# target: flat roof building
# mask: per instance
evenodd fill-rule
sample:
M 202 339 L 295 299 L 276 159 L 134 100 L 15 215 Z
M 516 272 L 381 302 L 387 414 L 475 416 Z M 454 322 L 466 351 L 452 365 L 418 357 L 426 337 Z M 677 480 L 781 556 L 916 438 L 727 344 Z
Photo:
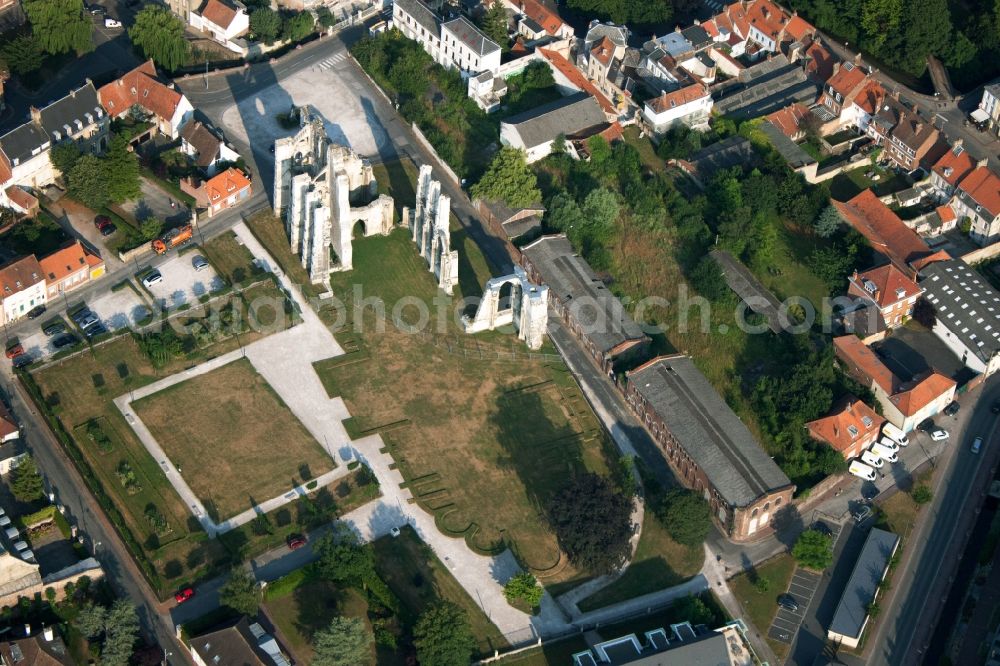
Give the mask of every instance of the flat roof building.
M 600 367 L 608 372 L 614 371 L 615 363 L 644 358 L 650 341 L 641 328 L 627 313 L 618 298 L 611 293 L 585 260 L 575 252 L 565 235 L 544 236 L 522 248 L 522 263 L 531 281 L 549 286 L 550 302 L 560 316 L 583 343 Z
M 899 544 L 899 538 L 896 534 L 874 527 L 869 534 L 852 572 L 827 633 L 829 639 L 851 648 L 857 647 L 870 616 L 868 610 L 877 597 L 880 585 L 887 573 L 890 561 Z
M 769 526 L 775 511 L 791 501 L 795 487 L 687 355 L 659 357 L 627 373 L 626 398 L 660 447 L 671 467 L 685 484 L 707 497 L 717 521 L 733 540 L 745 540 Z

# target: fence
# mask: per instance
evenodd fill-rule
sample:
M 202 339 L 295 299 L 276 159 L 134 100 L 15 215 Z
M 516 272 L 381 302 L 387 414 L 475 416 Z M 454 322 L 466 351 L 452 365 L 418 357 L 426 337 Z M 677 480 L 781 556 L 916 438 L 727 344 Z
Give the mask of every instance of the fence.
M 429 141 L 423 134 L 416 123 L 411 123 L 411 128 L 416 137 L 421 144 L 434 158 L 439 165 L 452 180 L 461 187 L 462 181 L 454 172 L 446 162 L 442 159 Z
M 480 344 L 474 337 L 462 338 L 447 336 L 439 336 L 426 331 L 418 331 L 422 338 L 434 346 L 443 349 L 453 354 L 486 361 L 528 361 L 546 363 L 559 363 L 561 366 L 564 362 L 561 355 L 541 352 L 521 351 L 513 347 L 506 349 L 500 349 Z

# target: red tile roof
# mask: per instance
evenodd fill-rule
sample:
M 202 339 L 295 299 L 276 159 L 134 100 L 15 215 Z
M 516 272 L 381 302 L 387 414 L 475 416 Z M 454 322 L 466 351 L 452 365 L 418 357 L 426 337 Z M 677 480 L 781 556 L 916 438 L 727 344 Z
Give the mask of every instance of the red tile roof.
M 851 62 L 844 62 L 839 69 L 826 83 L 827 87 L 832 87 L 835 92 L 839 93 L 846 99 L 850 94 L 864 79 L 866 75 L 865 71 Z
M 41 282 L 45 279 L 39 263 L 33 254 L 13 261 L 0 268 L 0 301 Z
M 888 399 L 906 416 L 911 416 L 916 414 L 927 405 L 941 396 L 954 390 L 957 385 L 955 381 L 937 372 L 933 372 L 912 386 L 893 395 Z
M 869 80 L 857 93 L 853 100 L 855 104 L 869 115 L 874 115 L 878 110 L 887 95 L 886 91 L 881 84 L 874 80 Z
M 238 10 L 227 3 L 217 0 L 208 0 L 201 12 L 201 17 L 222 28 L 227 29 L 238 14 Z
M 98 257 L 88 254 L 80 242 L 77 241 L 39 260 L 42 271 L 49 282 L 58 282 L 84 269 L 89 269 L 100 265 L 104 262 Z
M 800 17 L 795 14 L 789 21 L 785 27 L 786 34 L 796 41 L 803 41 L 807 35 L 815 34 L 816 28 Z
M 591 49 L 592 56 L 605 66 L 609 65 L 613 57 L 615 48 L 615 44 L 611 41 L 609 37 L 605 36 Z
M 912 262 L 932 254 L 931 250 L 915 231 L 911 229 L 868 188 L 847 202 L 831 201 L 842 217 L 860 233 L 865 236 L 875 249 L 885 255 L 901 269 L 908 270 Z
M 932 167 L 933 172 L 950 185 L 955 187 L 960 182 L 977 167 L 977 161 L 961 146 L 954 146 L 943 155 Z
M 750 24 L 765 35 L 777 41 L 788 22 L 789 16 L 770 0 L 754 0 L 747 8 L 747 17 Z
M 251 185 L 250 181 L 242 171 L 231 166 L 230 168 L 208 180 L 205 184 L 205 190 L 208 197 L 209 203 L 215 203 L 220 200 L 232 195 Z
M 935 210 L 938 215 L 940 220 L 944 223 L 953 221 L 957 217 L 954 211 L 950 206 L 945 205 L 943 206 L 938 206 Z
M 700 25 L 706 32 L 710 37 L 714 38 L 720 35 L 719 29 L 714 18 L 704 22 Z
M 842 360 L 848 366 L 847 371 L 866 386 L 870 386 L 869 381 L 874 381 L 885 393 L 894 394 L 902 383 L 882 361 L 856 335 L 844 335 L 833 339 L 836 356 Z
M 12 177 L 12 171 L 11 166 L 7 157 L 0 149 L 0 184 L 5 183 Z
M 922 270 L 926 266 L 938 261 L 947 261 L 954 258 L 945 250 L 940 250 L 935 253 L 915 261 L 911 264 L 914 269 L 918 271 Z
M 921 293 L 922 289 L 907 275 L 890 263 L 861 273 L 855 273 L 850 279 L 853 293 L 866 296 L 875 301 L 880 308 L 890 307 L 896 303 Z
M 679 107 L 710 95 L 707 88 L 704 84 L 698 83 L 693 84 L 669 93 L 665 92 L 660 96 L 654 99 L 646 101 L 646 104 L 656 113 L 661 113 L 668 110 Z
M 546 32 L 553 36 L 558 36 L 559 32 L 567 27 L 555 12 L 547 7 L 538 0 L 516 0 L 523 14 L 527 16 L 543 27 Z
M 838 61 L 817 38 L 805 49 L 805 55 L 809 59 L 806 68 L 807 73 L 813 75 L 817 80 L 826 82 L 832 75 L 834 63 Z
M 117 80 L 100 88 L 98 94 L 102 105 L 112 117 L 117 117 L 128 111 L 134 105 L 138 105 L 162 119 L 170 121 L 183 97 L 180 92 L 167 86 L 156 79 L 156 73 L 153 61 L 149 60 Z
M 975 169 L 959 183 L 958 187 L 972 198 L 976 203 L 984 208 L 994 217 L 1000 216 L 1000 178 L 992 170 L 985 166 L 980 166 Z
M 567 78 L 576 87 L 587 92 L 595 98 L 605 113 L 614 116 L 618 115 L 617 109 L 572 63 L 559 53 L 550 49 L 538 48 L 538 52 L 561 74 Z
M 11 414 L 4 404 L 0 401 L 0 439 L 19 433 L 19 427 Z
M 5 192 L 9 200 L 22 210 L 27 212 L 35 209 L 39 206 L 39 202 L 36 197 L 17 185 L 12 185 L 6 188 Z
M 784 134 L 790 138 L 794 138 L 800 131 L 800 125 L 809 112 L 805 106 L 799 103 L 793 103 L 793 104 L 774 112 L 765 118 L 776 127 Z
M 859 441 L 877 436 L 886 420 L 865 403 L 852 396 L 848 396 L 830 415 L 807 423 L 806 426 L 813 438 L 828 443 L 837 451 L 842 453 L 853 450 Z

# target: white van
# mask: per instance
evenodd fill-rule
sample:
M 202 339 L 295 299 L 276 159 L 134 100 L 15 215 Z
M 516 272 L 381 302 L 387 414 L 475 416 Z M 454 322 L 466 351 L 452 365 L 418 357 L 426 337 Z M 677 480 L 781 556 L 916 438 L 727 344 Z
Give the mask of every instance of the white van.
M 896 453 L 899 451 L 900 447 L 899 443 L 895 440 L 885 436 L 881 436 L 877 442 L 880 445 L 888 449 L 894 453 Z
M 883 459 L 874 452 L 867 450 L 861 452 L 860 458 L 862 462 L 876 469 L 882 468 L 884 464 Z
M 875 455 L 894 464 L 899 461 L 897 454 L 893 451 L 880 443 L 877 442 L 872 445 L 870 451 Z
M 851 474 L 863 479 L 870 481 L 874 481 L 876 478 L 876 473 L 873 468 L 857 460 L 850 462 L 849 471 Z
M 904 447 L 908 445 L 909 443 L 907 436 L 900 429 L 890 422 L 886 422 L 883 426 L 882 430 L 882 434 L 896 441 L 900 445 Z

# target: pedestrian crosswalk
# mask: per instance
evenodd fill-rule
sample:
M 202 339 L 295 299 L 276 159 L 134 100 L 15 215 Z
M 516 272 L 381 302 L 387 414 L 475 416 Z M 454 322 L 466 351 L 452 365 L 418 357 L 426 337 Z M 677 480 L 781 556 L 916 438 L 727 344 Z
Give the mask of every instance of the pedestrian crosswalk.
M 322 71 L 328 70 L 338 65 L 345 60 L 346 60 L 347 56 L 346 52 L 341 52 L 318 63 L 315 67 Z

